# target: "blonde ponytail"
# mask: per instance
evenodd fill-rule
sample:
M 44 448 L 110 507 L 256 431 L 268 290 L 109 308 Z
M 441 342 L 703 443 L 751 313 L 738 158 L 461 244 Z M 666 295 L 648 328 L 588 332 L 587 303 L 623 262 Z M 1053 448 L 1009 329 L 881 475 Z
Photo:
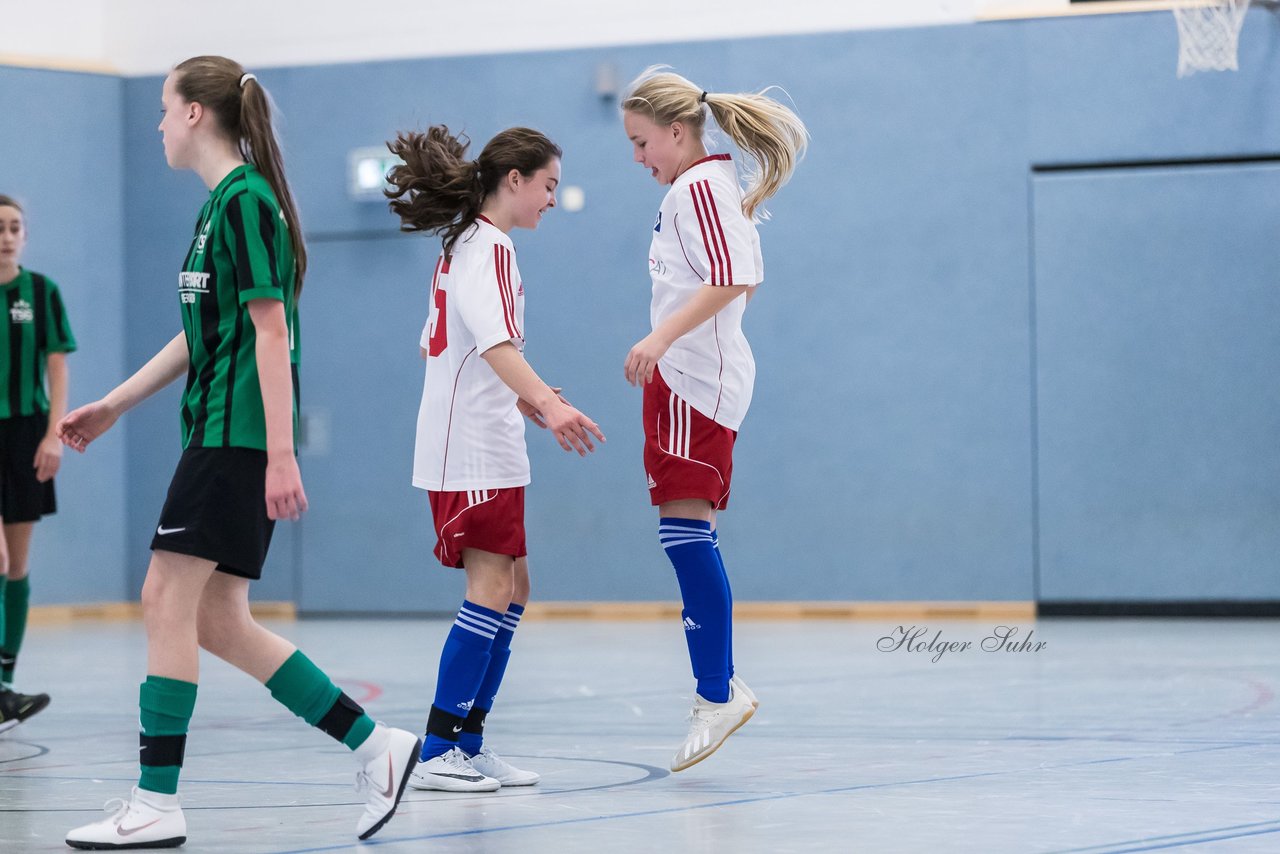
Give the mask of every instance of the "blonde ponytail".
M 705 91 L 677 73 L 662 70 L 665 66 L 652 66 L 630 84 L 622 100 L 622 110 L 645 114 L 658 124 L 666 125 L 681 122 L 701 138 L 708 112 L 720 128 L 755 164 L 747 175 L 748 187 L 742 204 L 747 217 L 768 218 L 761 205 L 787 183 L 807 147 L 809 136 L 804 123 L 792 110 L 768 95 L 769 88 L 757 93 L 724 94 Z

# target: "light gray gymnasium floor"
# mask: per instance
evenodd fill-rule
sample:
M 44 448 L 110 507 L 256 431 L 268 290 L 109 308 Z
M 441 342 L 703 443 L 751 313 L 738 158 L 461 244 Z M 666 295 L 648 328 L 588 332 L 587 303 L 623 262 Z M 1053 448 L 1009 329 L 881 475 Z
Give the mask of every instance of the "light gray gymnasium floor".
M 978 648 L 991 623 L 928 621 L 928 637 L 974 644 L 932 662 L 930 653 L 876 650 L 895 626 L 863 622 L 741 622 L 738 627 L 738 669 L 761 698 L 761 710 L 717 755 L 686 772 L 670 775 L 666 766 L 683 733 L 691 687 L 679 624 L 528 621 L 519 630 L 511 671 L 489 726 L 489 743 L 502 754 L 544 775 L 540 786 L 480 796 L 411 792 L 371 847 L 396 852 L 983 852 L 1280 852 L 1279 625 L 1273 621 L 1079 621 L 1022 625 L 1047 646 L 1037 652 L 983 652 Z M 104 800 L 126 795 L 136 775 L 137 685 L 144 671 L 143 632 L 135 623 L 83 623 L 34 628 L 23 652 L 20 687 L 49 690 L 54 702 L 44 713 L 0 738 L 0 852 L 57 851 L 67 828 L 98 818 Z M 207 660 L 182 781 L 191 852 L 355 851 L 354 763 L 345 751 L 278 708 L 263 688 L 219 662 Z M 447 621 L 307 621 L 275 623 L 380 718 L 418 731 L 431 697 L 436 659 Z

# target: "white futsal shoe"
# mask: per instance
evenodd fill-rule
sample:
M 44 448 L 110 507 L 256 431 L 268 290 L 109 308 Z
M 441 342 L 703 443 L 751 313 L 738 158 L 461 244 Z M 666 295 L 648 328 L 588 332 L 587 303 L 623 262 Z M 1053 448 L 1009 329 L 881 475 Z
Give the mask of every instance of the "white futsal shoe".
M 673 773 L 684 770 L 708 757 L 720 747 L 728 737 L 752 717 L 755 711 L 748 694 L 731 681 L 729 699 L 723 703 L 713 703 L 696 694 L 690 718 L 690 728 L 684 743 L 673 758 L 670 766 Z
M 408 731 L 395 728 L 387 728 L 388 743 L 386 749 L 366 764 L 356 775 L 356 790 L 366 794 L 365 810 L 357 822 L 358 839 L 365 840 L 375 834 L 394 814 L 417 761 L 421 747 L 421 739 Z
M 759 703 L 757 697 L 749 687 L 735 674 L 730 680 L 735 689 L 741 691 L 750 702 L 753 708 L 758 709 Z
M 471 757 L 470 762 L 475 771 L 488 777 L 498 780 L 502 787 L 511 787 L 532 786 L 539 782 L 541 776 L 535 772 L 519 769 L 515 767 L 500 757 L 485 745 L 479 753 Z
M 165 848 L 181 846 L 186 840 L 186 824 L 180 805 L 180 797 L 143 790 L 135 786 L 128 801 L 113 799 L 106 804 L 105 809 L 113 814 L 108 818 L 71 830 L 66 837 L 66 844 L 72 848 L 95 850 Z
M 410 778 L 409 784 L 413 789 L 452 792 L 489 792 L 498 790 L 502 784 L 498 780 L 479 772 L 459 748 L 454 747 L 444 754 L 419 763 Z

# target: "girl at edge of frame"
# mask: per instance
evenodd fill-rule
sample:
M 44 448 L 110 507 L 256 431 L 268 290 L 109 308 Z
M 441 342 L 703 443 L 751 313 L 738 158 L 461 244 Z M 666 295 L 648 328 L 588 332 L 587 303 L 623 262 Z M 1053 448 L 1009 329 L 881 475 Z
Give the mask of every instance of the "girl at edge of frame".
M 540 775 L 510 765 L 484 744 L 484 724 L 507 668 L 512 638 L 531 593 L 524 524 L 524 494 L 531 477 L 522 416 L 551 432 L 563 449 L 584 456 L 605 438 L 597 425 L 540 378 L 524 358 L 524 289 L 509 233 L 515 228 L 536 229 L 544 213 L 554 207 L 561 173 L 561 149 L 539 131 L 515 126 L 494 136 L 474 161 L 467 158 L 468 140 L 437 124 L 424 132 L 402 133 L 387 147 L 404 162 L 390 170 L 389 207 L 401 220 L 401 230 L 441 235 L 443 246 L 432 276 L 429 314 L 419 344 L 426 366 L 415 448 L 412 484 L 427 491 L 438 540 L 433 552 L 444 566 L 465 569 L 466 595 L 444 643 L 419 764 L 409 782 L 415 789 L 476 792 L 536 784 Z
M 756 222 L 766 216 L 761 205 L 788 181 L 807 146 L 808 132 L 796 113 L 764 93 L 712 93 L 661 66 L 653 66 L 629 85 L 621 101 L 624 129 L 633 147 L 633 159 L 668 189 L 653 227 L 649 260 L 652 282 L 651 333 L 632 347 L 623 363 L 626 381 L 643 387 L 644 461 L 652 504 L 659 508 L 659 540 L 675 570 L 683 602 L 682 620 L 697 688 L 687 736 L 670 763 L 671 771 L 682 771 L 711 755 L 754 714 L 758 699 L 735 672 L 732 651 L 732 595 L 716 533 L 717 512 L 726 509 L 731 485 L 733 446 L 751 400 L 756 365 L 740 324 L 747 305 L 763 280 L 763 264 Z M 704 138 L 708 117 L 755 163 L 744 193 L 730 153 L 708 154 Z
M 193 170 L 210 190 L 177 282 L 183 330 L 143 367 L 101 399 L 70 412 L 57 427 L 63 443 L 81 453 L 133 406 L 185 375 L 181 409 L 184 448 L 159 519 L 141 599 L 148 642 L 147 676 L 140 688 L 140 779 L 127 800 L 108 803 L 112 816 L 70 831 L 65 842 L 75 848 L 172 847 L 186 840 L 186 823 L 176 791 L 197 690 L 198 650 L 202 647 L 263 683 L 278 702 L 353 751 L 358 764 L 357 783 L 367 799 L 356 828 L 359 839 L 370 837 L 392 817 L 417 758 L 419 742 L 415 735 L 377 723 L 290 642 L 259 625 L 249 611 L 249 581 L 259 578 L 276 519 L 297 519 L 308 507 L 296 458 L 297 390 L 297 302 L 306 268 L 306 254 L 294 201 L 286 180 L 266 90 L 234 60 L 203 55 L 178 63 L 163 83 L 161 133 L 168 166 Z
M 46 276 L 20 266 L 29 233 L 24 209 L 16 199 L 0 194 L 0 290 L 8 317 L 0 347 L 9 362 L 0 379 L 0 470 L 0 520 L 3 524 L 3 536 L 0 540 L 0 732 L 4 732 L 43 710 L 51 702 L 47 693 L 23 694 L 13 689 L 16 660 L 24 638 L 29 608 L 29 553 L 35 522 L 57 511 L 54 478 L 60 468 L 62 449 L 54 428 L 66 411 L 69 377 L 66 356 L 77 347 L 57 284 Z

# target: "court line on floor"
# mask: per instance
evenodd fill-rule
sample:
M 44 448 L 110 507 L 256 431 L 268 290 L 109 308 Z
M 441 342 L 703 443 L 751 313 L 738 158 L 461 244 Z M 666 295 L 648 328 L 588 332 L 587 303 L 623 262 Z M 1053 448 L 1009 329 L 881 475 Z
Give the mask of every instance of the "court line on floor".
M 1060 849 L 1043 854 L 1125 854 L 1173 848 L 1225 840 L 1276 833 L 1280 833 L 1280 820 L 1270 820 L 1263 822 L 1251 823 L 1204 830 L 1150 837 L 1081 848 Z M 1242 831 L 1230 833 L 1226 831 Z
M 526 759 L 556 760 L 568 762 L 583 762 L 631 768 L 644 772 L 643 776 L 633 779 L 587 786 L 564 788 L 542 787 L 526 789 L 501 796 L 504 800 L 533 796 L 543 797 L 582 793 L 620 788 L 652 782 L 670 776 L 671 772 L 665 769 L 641 763 L 618 760 L 556 756 L 523 756 L 512 753 L 509 758 Z M 183 809 L 212 811 L 250 809 L 284 809 L 347 806 L 361 806 L 363 801 L 328 802 L 312 804 L 222 804 L 205 806 L 185 804 Z M 183 779 L 183 785 L 305 786 L 350 789 L 350 783 L 241 780 Z M 83 808 L 58 808 L 44 809 L 0 808 L 0 813 L 57 813 L 90 811 Z M 69 780 L 85 781 L 84 777 L 35 775 L 29 776 L 15 776 L 10 779 Z M 116 778 L 97 777 L 92 779 L 107 782 L 135 782 L 136 775 Z M 478 799 L 492 799 L 493 795 L 486 793 L 466 798 L 450 797 L 449 802 Z M 438 799 L 424 798 L 402 803 L 426 803 Z
M 804 792 L 773 793 L 758 796 L 719 801 L 709 803 L 540 822 L 531 822 L 513 825 L 371 840 L 365 845 L 383 845 L 451 838 L 633 818 L 686 813 L 698 810 L 713 809 L 805 797 L 829 795 L 935 783 L 945 783 L 1064 768 L 1115 761 L 1125 761 L 1126 756 L 1103 760 L 1091 760 L 1046 766 L 938 777 L 841 787 Z M 275 854 L 315 854 L 349 848 L 349 844 L 283 850 Z M 1202 752 L 1195 750 L 1178 752 L 1174 754 Z M 1126 757 L 1130 760 L 1142 759 L 1146 757 Z

